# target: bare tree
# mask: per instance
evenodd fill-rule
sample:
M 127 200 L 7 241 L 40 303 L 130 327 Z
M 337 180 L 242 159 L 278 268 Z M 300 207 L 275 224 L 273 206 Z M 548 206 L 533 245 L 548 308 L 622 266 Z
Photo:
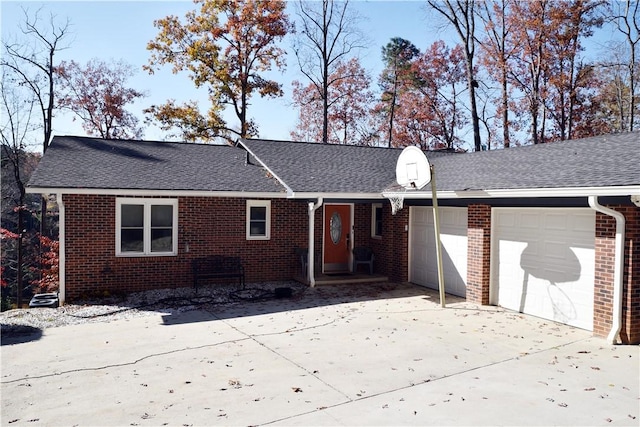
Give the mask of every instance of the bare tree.
M 346 61 L 364 45 L 364 37 L 357 29 L 357 16 L 348 10 L 349 1 L 339 2 L 331 0 L 322 0 L 322 2 L 298 2 L 297 14 L 300 19 L 301 28 L 294 44 L 294 50 L 302 73 L 311 81 L 323 104 L 323 119 L 322 142 L 327 143 L 329 139 L 329 123 L 330 87 L 338 82 L 341 77 L 330 77 L 340 75 L 334 72 L 341 61 Z
M 3 68 L 0 84 L 0 136 L 3 179 L 2 180 L 2 196 L 3 228 L 11 222 L 16 241 L 15 246 L 15 259 L 7 254 L 3 254 L 3 267 L 10 267 L 15 275 L 17 296 L 16 301 L 18 308 L 22 305 L 23 279 L 23 253 L 24 247 L 23 243 L 25 204 L 26 195 L 25 186 L 27 178 L 24 174 L 27 158 L 28 138 L 29 132 L 33 130 L 32 121 L 37 101 L 34 97 L 24 97 L 28 92 L 16 84 L 16 78 L 7 68 Z M 12 221 L 5 216 L 13 217 Z
M 466 63 L 466 67 L 467 83 L 469 91 L 471 118 L 473 131 L 475 151 L 480 151 L 482 147 L 481 143 L 479 119 L 477 108 L 476 94 L 476 90 L 478 83 L 476 79 L 474 63 L 476 37 L 475 34 L 475 14 L 474 10 L 475 0 L 428 0 L 429 6 L 441 15 L 453 26 L 457 33 L 464 48 Z
M 29 88 L 33 93 L 42 116 L 43 142 L 43 153 L 47 149 L 52 133 L 52 125 L 55 102 L 54 80 L 56 69 L 54 62 L 54 55 L 66 47 L 61 45 L 64 38 L 68 35 L 70 24 L 68 19 L 62 24 L 58 26 L 55 14 L 49 14 L 48 29 L 41 28 L 40 10 L 36 11 L 34 15 L 30 16 L 29 11 L 23 9 L 25 21 L 19 28 L 21 32 L 25 37 L 25 41 L 21 43 L 16 41 L 3 43 L 3 47 L 6 53 L 3 57 L 1 64 L 12 70 L 18 77 L 18 84 Z
M 627 64 L 628 72 L 628 84 L 629 88 L 628 93 L 627 110 L 627 131 L 634 131 L 635 111 L 639 102 L 637 98 L 636 89 L 638 74 L 636 52 L 640 43 L 640 2 L 628 0 L 622 2 L 613 2 L 615 9 L 613 18 L 616 22 L 618 30 L 624 35 L 629 55 Z
M 3 53 L 0 65 L 9 69 L 16 75 L 16 84 L 29 89 L 32 93 L 38 110 L 41 115 L 43 136 L 42 145 L 42 151 L 46 153 L 52 134 L 52 127 L 55 102 L 54 78 L 56 71 L 54 60 L 55 54 L 66 47 L 61 44 L 70 31 L 70 23 L 68 19 L 58 25 L 55 14 L 50 14 L 46 25 L 42 24 L 40 17 L 41 8 L 31 16 L 28 10 L 23 9 L 24 23 L 18 27 L 25 39 L 21 41 L 12 40 L 3 43 Z M 41 235 L 45 235 L 47 199 L 43 197 L 41 205 Z
M 487 38 L 481 44 L 482 60 L 490 75 L 494 79 L 500 84 L 500 104 L 498 108 L 501 117 L 503 146 L 507 149 L 510 145 L 509 96 L 508 77 L 509 73 L 508 66 L 512 53 L 507 40 L 511 30 L 507 18 L 511 0 L 494 0 L 480 3 L 478 15 L 484 23 Z M 492 133 L 487 133 L 489 139 Z M 492 146 L 488 142 L 487 147 Z

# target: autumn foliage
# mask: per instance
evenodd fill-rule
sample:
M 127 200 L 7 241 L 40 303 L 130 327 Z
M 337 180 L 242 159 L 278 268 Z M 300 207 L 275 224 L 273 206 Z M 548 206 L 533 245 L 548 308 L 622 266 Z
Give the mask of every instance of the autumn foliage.
M 139 139 L 142 135 L 142 131 L 138 124 L 138 118 L 125 107 L 145 94 L 126 86 L 127 79 L 133 75 L 132 67 L 122 62 L 108 63 L 94 58 L 84 66 L 74 61 L 63 61 L 56 69 L 56 73 L 59 92 L 59 107 L 72 111 L 75 117 L 80 119 L 83 128 L 88 134 L 106 139 Z
M 45 236 L 40 236 L 40 252 L 38 262 L 36 266 L 31 267 L 36 274 L 37 279 L 35 279 L 30 283 L 35 287 L 36 293 L 53 292 L 58 290 L 59 282 L 59 241 L 50 238 Z
M 249 101 L 252 96 L 277 97 L 282 95 L 281 84 L 264 76 L 268 70 L 284 68 L 285 51 L 276 45 L 292 28 L 285 11 L 286 3 L 278 0 L 195 0 L 201 10 L 186 13 L 184 23 L 177 16 L 169 16 L 154 22 L 160 33 L 146 46 L 152 53 L 147 70 L 152 74 L 158 66 L 171 65 L 174 73 L 187 72 L 197 88 L 209 90 L 210 105 L 206 113 L 201 113 L 196 103 L 192 101 L 179 105 L 172 99 L 166 105 L 152 106 L 145 111 L 158 121 L 164 130 L 179 129 L 183 138 L 190 141 L 207 141 L 220 137 L 232 142 L 235 137 L 246 137 L 258 135 L 257 125 L 249 117 Z M 226 122 L 222 114 L 226 106 L 230 108 L 238 120 L 236 124 Z
M 329 105 L 329 143 L 372 144 L 393 146 L 418 145 L 425 149 L 490 149 L 571 139 L 633 129 L 639 97 L 637 93 L 638 68 L 634 54 L 640 39 L 637 1 L 613 6 L 601 0 L 489 0 L 481 3 L 444 1 L 428 3 L 451 31 L 459 33 L 460 45 L 437 41 L 420 52 L 409 40 L 394 37 L 382 50 L 383 69 L 378 78 L 380 90 L 377 100 L 367 105 L 367 98 L 354 98 L 351 105 L 368 112 L 363 137 L 343 132 L 341 139 L 334 135 L 349 124 L 342 122 L 336 106 Z M 319 115 L 319 99 L 312 89 L 293 82 L 294 104 L 299 110 L 299 120 L 291 137 L 314 141 L 318 140 Z M 608 14 L 609 22 L 615 22 L 627 41 L 627 49 L 619 46 L 618 58 L 600 62 L 589 61 L 585 55 L 586 41 L 603 25 Z M 478 145 L 475 118 L 476 113 L 483 128 L 482 144 Z M 353 115 L 351 128 L 360 127 L 362 115 Z M 366 87 L 363 77 L 359 77 L 358 88 Z
M 328 142 L 338 144 L 363 145 L 369 145 L 370 139 L 370 132 L 368 128 L 368 121 L 369 109 L 374 97 L 369 87 L 370 83 L 370 78 L 357 59 L 353 58 L 349 61 L 339 64 L 329 78 L 332 83 L 329 87 L 328 121 Z M 291 135 L 293 139 L 315 142 L 323 142 L 323 104 L 322 95 L 318 90 L 317 85 L 310 83 L 304 87 L 299 81 L 293 81 L 293 96 L 294 104 L 299 110 L 299 120 L 298 125 Z

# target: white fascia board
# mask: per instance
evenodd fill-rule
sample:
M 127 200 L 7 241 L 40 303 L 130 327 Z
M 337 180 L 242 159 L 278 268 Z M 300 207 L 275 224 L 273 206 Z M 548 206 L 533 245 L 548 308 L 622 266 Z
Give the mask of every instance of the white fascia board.
M 552 197 L 577 197 L 600 196 L 628 196 L 636 194 L 640 194 L 640 185 L 635 186 L 599 187 L 556 188 L 520 189 L 473 190 L 459 191 L 441 191 L 437 192 L 437 197 L 443 199 L 475 199 L 498 198 L 529 198 Z M 431 199 L 432 195 L 430 191 L 426 191 L 422 190 L 418 191 L 409 190 L 405 192 L 386 192 L 382 193 L 384 197 L 395 196 L 402 196 L 406 199 Z
M 293 193 L 293 190 L 272 170 L 256 155 L 243 143 L 242 139 L 240 139 L 239 142 L 245 150 L 259 162 L 262 166 L 264 168 L 283 186 L 284 186 L 290 197 Z
M 288 197 L 294 199 L 316 199 L 320 197 L 326 200 L 327 199 L 377 199 L 384 200 L 385 198 L 382 193 L 327 193 L 319 192 L 321 193 L 309 192 L 294 192 Z
M 220 191 L 184 190 L 150 190 L 128 189 L 102 189 L 80 188 L 59 188 L 37 187 L 27 187 L 26 192 L 30 194 L 79 194 L 129 196 L 178 197 L 221 197 L 244 198 L 263 198 L 268 199 L 287 198 L 287 193 L 281 192 L 277 193 L 257 192 L 242 192 Z

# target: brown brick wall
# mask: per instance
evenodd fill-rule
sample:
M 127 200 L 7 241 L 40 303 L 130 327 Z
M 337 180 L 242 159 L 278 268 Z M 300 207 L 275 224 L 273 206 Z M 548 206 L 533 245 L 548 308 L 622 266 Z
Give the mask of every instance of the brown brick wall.
M 306 204 L 282 200 L 273 200 L 271 204 L 272 220 L 270 241 L 246 240 L 245 219 L 246 200 L 235 198 L 179 198 L 179 213 L 178 256 L 160 257 L 115 257 L 115 196 L 79 195 L 65 195 L 66 259 L 66 297 L 68 301 L 87 295 L 110 293 L 128 293 L 146 289 L 191 286 L 190 262 L 193 258 L 210 254 L 223 254 L 241 256 L 245 267 L 247 282 L 263 280 L 289 280 L 298 264 L 293 254 L 294 246 L 307 246 L 308 217 L 306 211 Z
M 640 253 L 638 246 L 640 239 L 640 209 L 634 206 L 618 206 L 608 207 L 622 213 L 625 217 L 626 226 L 625 235 L 625 254 L 624 259 L 622 321 L 621 338 L 624 343 L 631 344 L 640 344 Z M 594 335 L 604 337 L 608 335 L 612 327 L 615 248 L 616 222 L 613 217 L 599 213 L 596 213 L 595 250 L 596 265 L 594 281 Z
M 115 222 L 116 196 L 80 195 L 64 195 L 66 239 L 66 299 L 70 302 L 81 297 L 119 293 L 127 293 L 150 289 L 192 286 L 190 263 L 193 258 L 213 254 L 224 254 L 242 257 L 248 282 L 291 280 L 299 270 L 299 264 L 294 255 L 294 247 L 308 247 L 308 202 L 285 200 L 271 200 L 271 240 L 246 240 L 245 225 L 246 198 L 178 197 L 178 255 L 161 257 L 115 257 Z M 354 204 L 354 244 L 371 246 L 376 256 L 375 272 L 387 275 L 394 280 L 407 281 L 407 234 L 403 229 L 408 220 L 408 208 L 393 217 L 387 204 L 384 217 L 390 220 L 381 240 L 370 237 L 371 203 Z M 322 260 L 323 207 L 315 211 L 315 250 L 318 258 Z
M 372 248 L 375 256 L 374 273 L 386 275 L 393 281 L 404 282 L 408 281 L 408 234 L 405 230 L 405 225 L 408 225 L 409 211 L 408 206 L 393 216 L 391 212 L 391 204 L 387 201 L 382 201 L 384 223 L 381 237 L 371 237 L 372 204 L 354 204 L 355 225 L 354 230 L 354 244 L 358 246 L 367 246 Z
M 468 206 L 468 253 L 467 276 L 467 284 L 466 297 L 467 301 L 485 305 L 489 304 L 490 271 L 491 215 L 491 206 L 487 205 L 472 204 Z

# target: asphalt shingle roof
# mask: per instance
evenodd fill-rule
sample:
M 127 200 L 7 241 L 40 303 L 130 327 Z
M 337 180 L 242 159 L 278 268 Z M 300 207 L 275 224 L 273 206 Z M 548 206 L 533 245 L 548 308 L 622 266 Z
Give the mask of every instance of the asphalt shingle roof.
M 242 144 L 282 180 L 295 192 L 316 193 L 380 193 L 390 182 L 395 181 L 396 161 L 402 150 L 343 145 L 264 140 L 241 140 Z
M 402 149 L 395 149 L 250 139 L 241 140 L 241 145 L 254 154 L 257 160 L 250 158 L 243 147 L 143 141 L 107 140 L 83 137 L 55 137 L 29 182 L 29 187 L 46 188 L 70 188 L 208 191 L 285 193 L 285 188 L 261 166 L 261 162 L 295 193 L 310 193 L 373 194 L 380 193 L 395 183 L 395 166 Z M 483 152 L 461 153 L 428 152 L 427 157 L 437 170 L 437 191 L 494 190 L 510 190 L 640 186 L 640 132 L 636 132 Z
M 45 188 L 155 190 L 221 191 L 236 192 L 285 192 L 284 188 L 274 179 L 268 178 L 263 167 L 247 164 L 247 152 L 240 148 L 224 145 L 212 145 L 143 141 L 111 140 L 83 137 L 60 136 L 54 138 L 29 182 L 29 187 Z
M 477 152 L 438 157 L 432 160 L 437 172 L 437 188 L 441 191 L 516 189 L 607 187 L 640 185 L 640 132 L 601 136 L 529 146 L 489 151 Z
M 427 157 L 436 170 L 437 191 L 494 190 L 557 188 L 606 187 L 640 185 L 640 132 L 623 134 L 601 136 L 575 140 L 489 151 L 465 153 L 427 152 Z M 243 140 L 242 143 L 272 170 L 280 178 L 296 192 L 381 192 L 395 183 L 395 165 L 401 150 L 392 149 L 261 140 Z

